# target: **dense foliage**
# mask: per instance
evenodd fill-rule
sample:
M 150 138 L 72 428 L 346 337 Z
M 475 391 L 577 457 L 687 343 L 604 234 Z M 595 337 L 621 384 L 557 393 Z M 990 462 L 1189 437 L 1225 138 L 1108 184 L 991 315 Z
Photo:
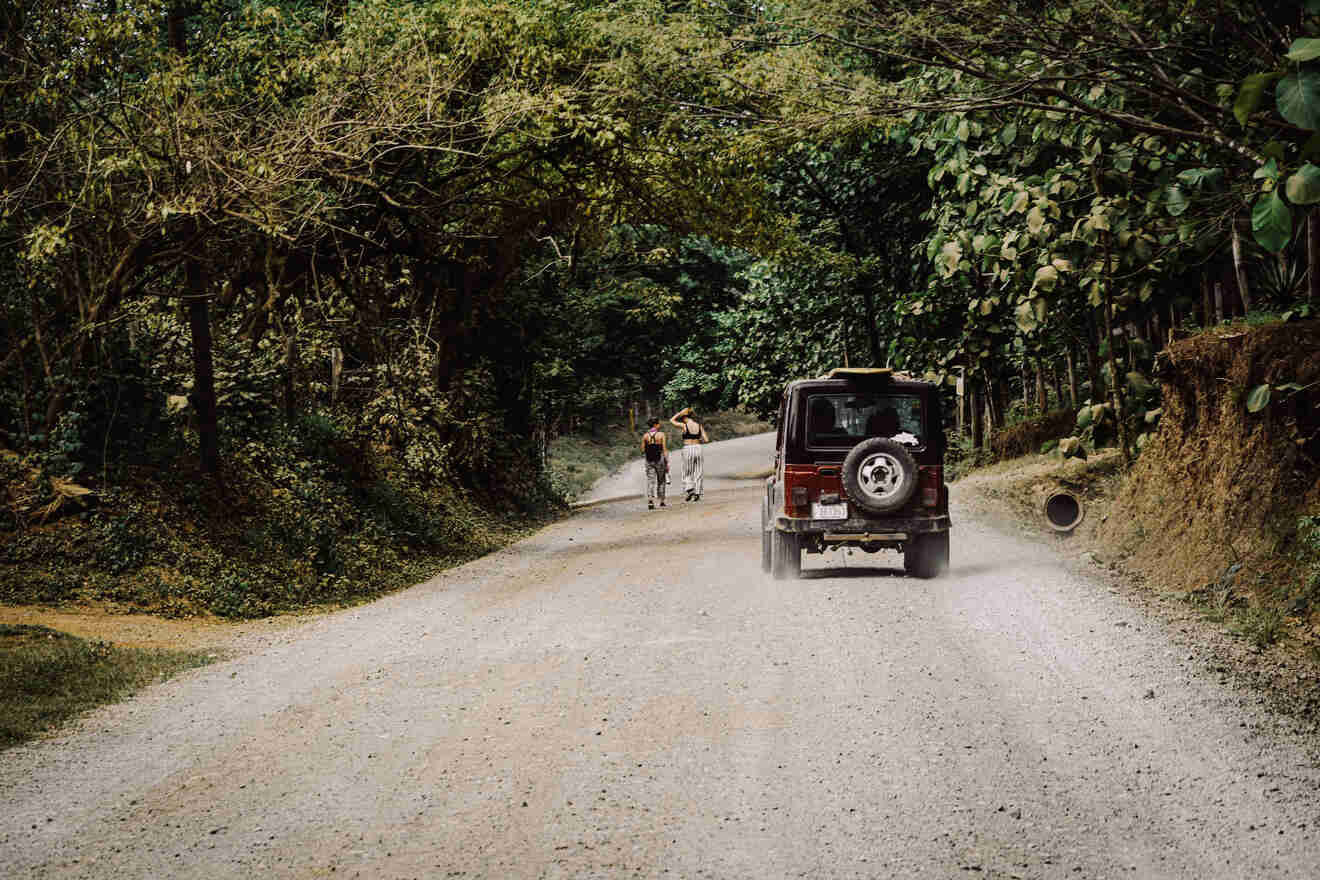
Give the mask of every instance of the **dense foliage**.
M 543 458 L 551 437 L 582 419 L 616 418 L 634 404 L 744 407 L 772 414 L 784 380 L 841 363 L 877 363 L 967 382 L 974 443 L 1014 418 L 1069 405 L 1085 442 L 1104 434 L 1135 448 L 1150 417 L 1149 361 L 1171 331 L 1254 311 L 1309 316 L 1320 285 L 1320 233 L 1312 209 L 1320 200 L 1320 4 L 1168 4 L 1107 0 L 880 3 L 840 0 L 745 4 L 499 0 L 271 0 L 16 0 L 0 10 L 0 315 L 0 448 L 10 492 L 5 528 L 22 530 L 91 492 L 104 503 L 145 474 L 195 496 L 269 509 L 292 482 L 276 473 L 283 454 L 320 468 L 324 454 L 288 450 L 317 423 L 368 466 L 298 485 L 308 498 L 353 497 L 330 529 L 344 540 L 361 533 L 372 484 L 427 512 L 370 540 L 391 547 L 405 531 L 432 545 L 463 541 L 431 523 L 440 495 L 460 489 L 532 509 L 544 503 Z M 314 536 L 281 551 L 311 564 L 318 590 L 334 592 Z

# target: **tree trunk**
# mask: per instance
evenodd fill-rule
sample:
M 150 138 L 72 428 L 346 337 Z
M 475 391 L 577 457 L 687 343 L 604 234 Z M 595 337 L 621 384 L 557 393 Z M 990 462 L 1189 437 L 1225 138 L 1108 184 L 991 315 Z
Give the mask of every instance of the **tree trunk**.
M 1048 410 L 1048 394 L 1043 364 L 1039 355 L 1035 362 L 1035 392 L 1037 412 L 1038 415 L 1044 415 Z
M 1073 346 L 1069 345 L 1065 352 L 1066 358 L 1067 375 L 1069 394 L 1071 407 L 1074 411 L 1080 408 L 1080 399 L 1078 383 L 1075 370 Z
M 1211 288 L 1211 283 L 1208 275 L 1202 273 L 1201 280 L 1201 288 L 1202 298 L 1201 307 L 1202 317 L 1201 326 L 1206 329 L 1214 324 L 1214 313 Z
M 1051 364 L 1050 371 L 1050 376 L 1055 396 L 1055 405 L 1059 408 L 1063 408 L 1065 399 L 1063 392 L 1063 385 L 1062 374 L 1057 365 L 1057 360 Z
M 167 13 L 166 28 L 168 41 L 172 49 L 182 56 L 187 55 L 187 43 L 185 25 L 187 14 L 185 3 L 177 2 L 171 5 Z
M 990 415 L 987 433 L 987 443 L 989 440 L 989 436 L 996 430 L 1003 428 L 1006 423 L 1006 412 L 1008 407 L 1010 395 L 1009 380 L 987 376 L 987 381 L 991 390 L 989 411 Z
M 974 449 L 981 449 L 985 444 L 985 429 L 984 420 L 985 402 L 984 383 L 978 375 L 973 374 L 970 391 L 972 444 Z
M 965 369 L 963 369 L 957 379 L 955 399 L 956 403 L 956 430 L 959 437 L 965 436 L 967 425 L 965 415 L 968 390 L 965 377 Z
M 340 348 L 336 347 L 331 350 L 330 359 L 331 363 L 330 386 L 331 403 L 332 407 L 338 404 L 339 388 L 342 371 L 343 361 L 343 353 Z
M 863 279 L 862 290 L 869 347 L 872 361 L 871 365 L 877 367 L 887 366 L 884 360 L 879 338 L 875 312 L 874 293 L 868 279 Z
M 1099 369 L 1099 354 L 1098 331 L 1094 310 L 1089 310 L 1087 315 L 1088 321 L 1088 330 L 1085 350 L 1090 388 L 1089 400 L 1094 404 L 1103 399 L 1103 386 Z
M 200 265 L 191 259 L 186 268 L 189 294 L 189 317 L 192 340 L 194 377 L 192 403 L 196 411 L 199 442 L 200 463 L 203 473 L 214 474 L 219 470 L 218 425 L 212 346 L 212 336 L 209 315 L 209 297 L 205 294 Z
M 1222 282 L 1214 281 L 1214 307 L 1215 323 L 1219 323 L 1223 321 L 1225 317 L 1225 300 Z
M 22 413 L 24 434 L 21 443 L 16 445 L 21 449 L 29 448 L 33 434 L 30 402 L 31 400 L 31 390 L 26 361 L 22 356 L 21 350 L 18 359 L 18 365 L 20 370 L 22 393 Z
M 287 421 L 292 422 L 296 414 L 295 391 L 298 352 L 295 332 L 290 330 L 286 337 L 285 348 L 285 358 L 283 382 L 283 394 L 284 414 Z
M 1023 417 L 1026 418 L 1031 415 L 1031 387 L 1028 374 L 1027 359 L 1024 355 L 1020 365 L 1020 376 L 1022 388 L 1023 412 Z
M 1118 367 L 1113 341 L 1112 324 L 1112 284 L 1110 243 L 1108 234 L 1105 234 L 1104 272 L 1105 276 L 1104 293 L 1104 318 L 1105 330 L 1110 342 L 1108 347 L 1109 355 L 1108 360 L 1111 372 L 1110 394 L 1117 428 L 1121 454 L 1125 464 L 1130 464 L 1130 450 L 1127 434 L 1126 420 L 1124 420 L 1122 383 L 1119 379 L 1117 371 Z
M 1320 298 L 1320 218 L 1316 209 L 1312 209 L 1307 220 L 1307 230 L 1308 238 L 1307 257 L 1308 299 L 1313 301 Z
M 1234 216 L 1232 223 L 1232 251 L 1235 277 L 1238 293 L 1242 303 L 1244 317 L 1252 308 L 1247 275 L 1243 259 L 1238 218 Z

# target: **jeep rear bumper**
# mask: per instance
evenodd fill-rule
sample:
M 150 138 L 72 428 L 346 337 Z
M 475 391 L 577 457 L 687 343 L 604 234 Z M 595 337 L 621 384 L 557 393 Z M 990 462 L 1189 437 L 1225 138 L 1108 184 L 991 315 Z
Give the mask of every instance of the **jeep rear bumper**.
M 845 520 L 801 518 L 780 515 L 775 517 L 774 528 L 780 531 L 802 534 L 819 534 L 828 535 L 831 541 L 865 540 L 900 541 L 911 535 L 949 531 L 951 527 L 950 516 L 946 515 L 898 517 L 881 520 L 853 517 Z

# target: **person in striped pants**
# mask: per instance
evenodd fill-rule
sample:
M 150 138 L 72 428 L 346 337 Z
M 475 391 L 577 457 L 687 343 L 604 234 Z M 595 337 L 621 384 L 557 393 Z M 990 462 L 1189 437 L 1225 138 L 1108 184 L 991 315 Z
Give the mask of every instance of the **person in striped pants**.
M 682 441 L 683 477 L 686 501 L 699 501 L 703 492 L 703 457 L 701 444 L 710 442 L 705 429 L 696 418 L 696 414 L 690 406 L 671 417 L 670 423 L 682 430 Z

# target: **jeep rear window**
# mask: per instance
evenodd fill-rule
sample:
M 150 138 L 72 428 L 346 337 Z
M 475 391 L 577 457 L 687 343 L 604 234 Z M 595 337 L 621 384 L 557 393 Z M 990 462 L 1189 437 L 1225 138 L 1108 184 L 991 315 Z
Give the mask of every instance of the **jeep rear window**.
M 807 399 L 807 447 L 849 447 L 866 438 L 880 436 L 893 438 L 906 445 L 914 447 L 924 446 L 922 400 L 915 395 L 876 393 L 843 393 L 839 394 L 810 394 Z

